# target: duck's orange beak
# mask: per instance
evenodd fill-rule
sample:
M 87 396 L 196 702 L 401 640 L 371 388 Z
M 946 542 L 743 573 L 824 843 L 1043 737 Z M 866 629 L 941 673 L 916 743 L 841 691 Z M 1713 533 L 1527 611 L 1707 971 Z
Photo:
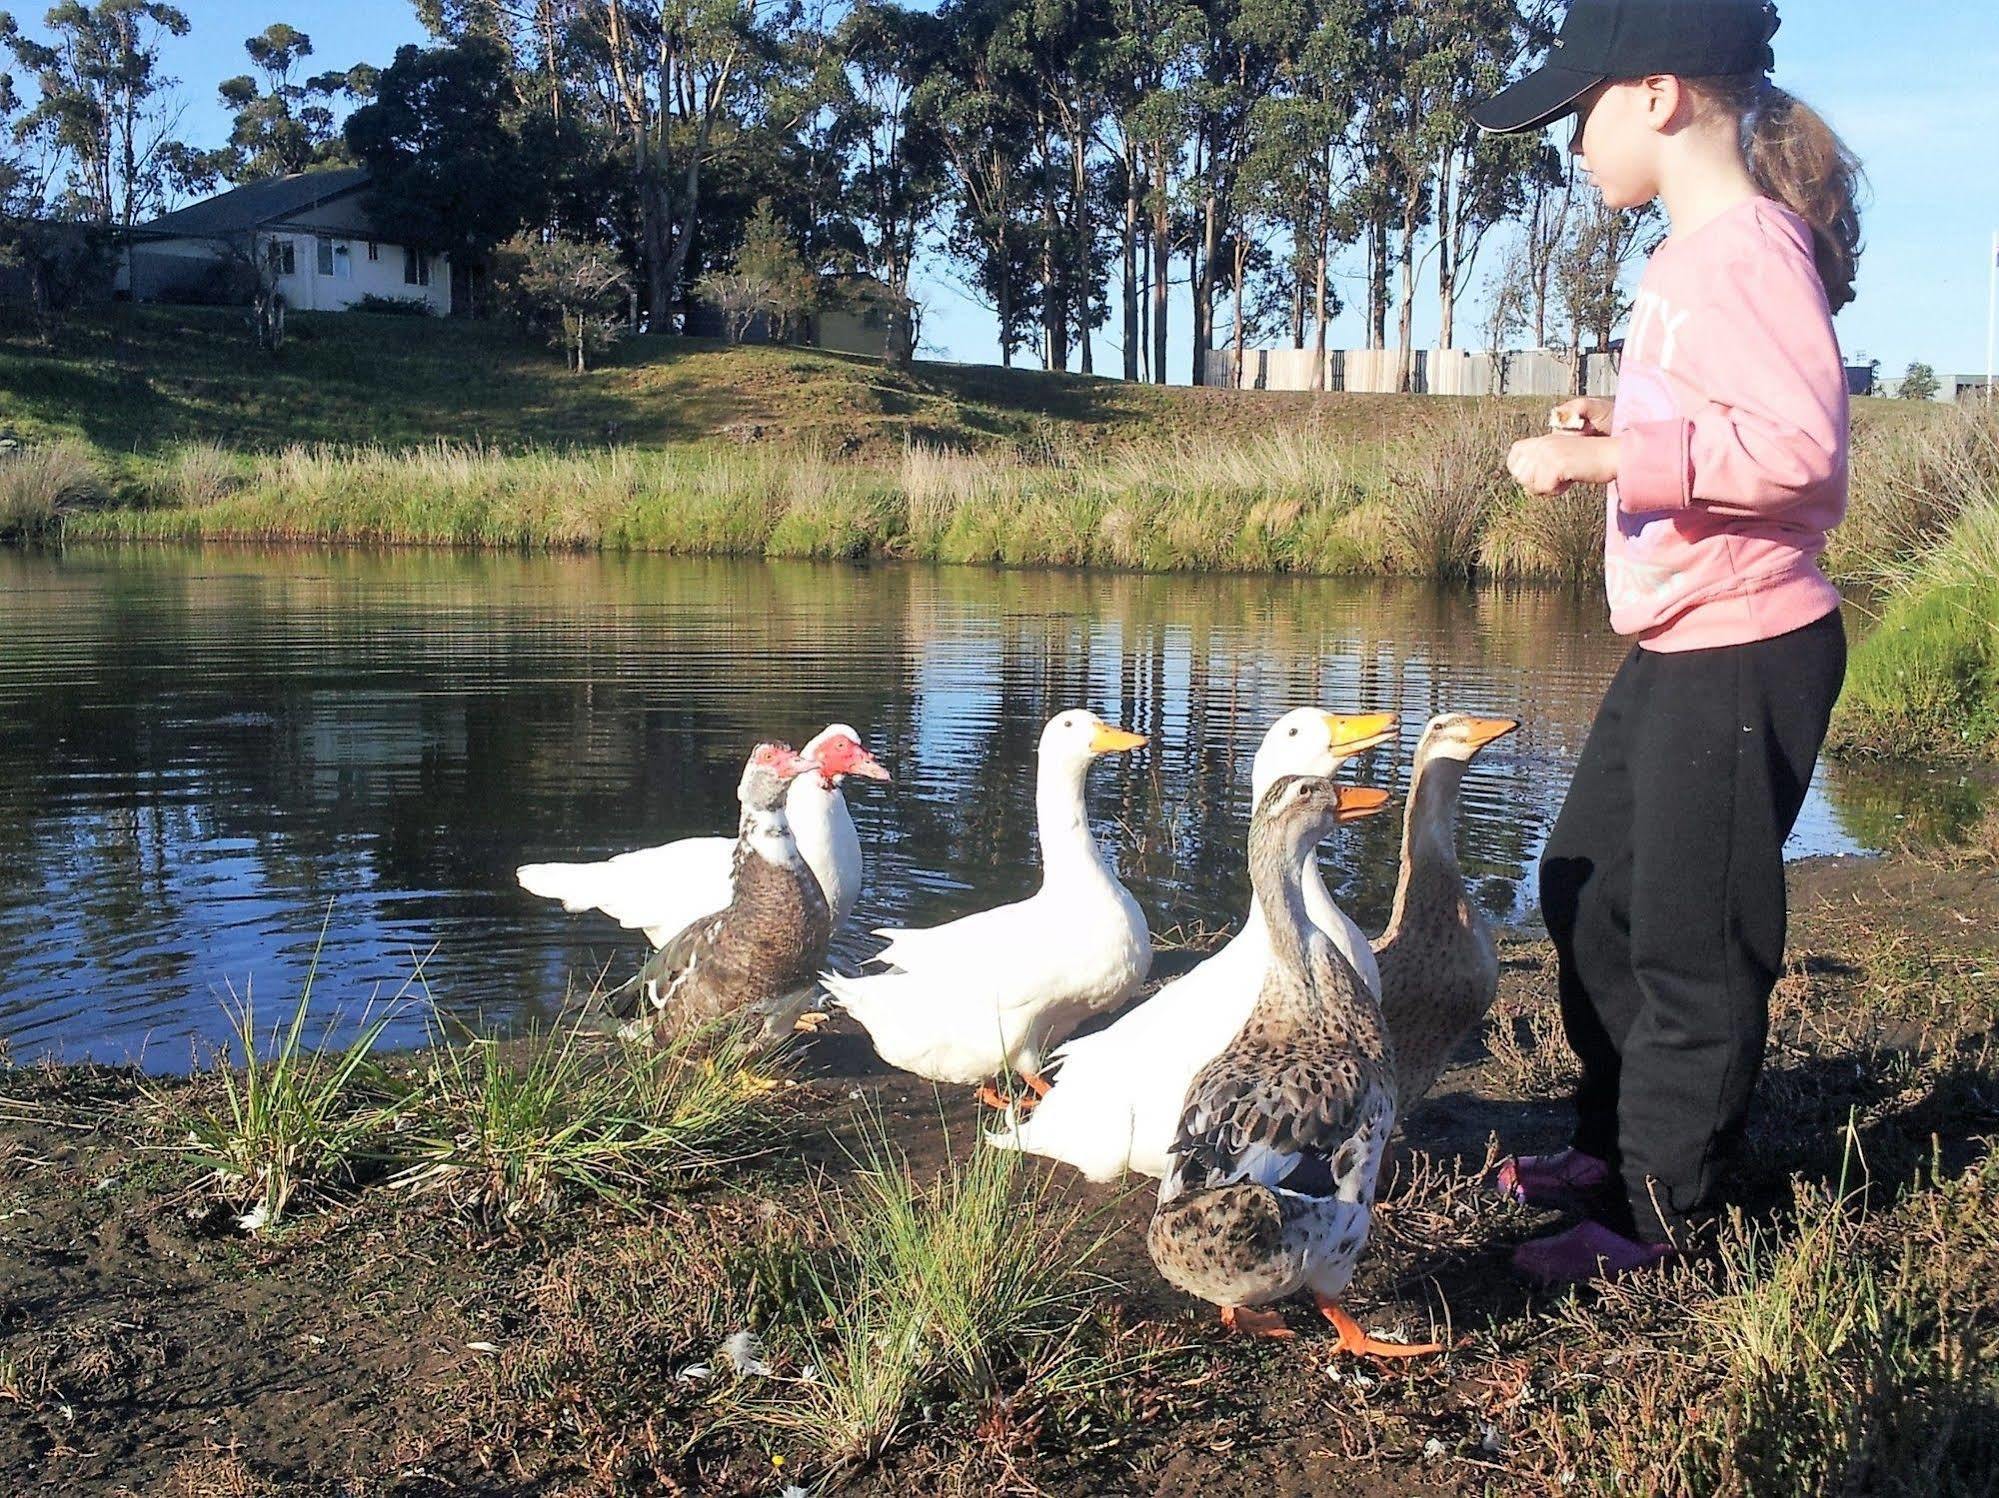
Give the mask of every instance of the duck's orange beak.
M 1097 755 L 1130 751 L 1144 746 L 1149 740 L 1145 736 L 1103 723 L 1095 730 L 1089 746 L 1090 752 Z
M 1471 717 L 1467 720 L 1468 735 L 1475 750 L 1480 749 L 1521 727 L 1518 719 Z
M 1393 737 L 1397 724 L 1397 716 L 1388 712 L 1356 715 L 1326 715 L 1333 753 L 1342 758 L 1355 756 L 1381 744 Z
M 1337 797 L 1338 803 L 1337 822 L 1342 825 L 1377 814 L 1387 806 L 1392 798 L 1388 792 L 1373 787 L 1339 786 Z

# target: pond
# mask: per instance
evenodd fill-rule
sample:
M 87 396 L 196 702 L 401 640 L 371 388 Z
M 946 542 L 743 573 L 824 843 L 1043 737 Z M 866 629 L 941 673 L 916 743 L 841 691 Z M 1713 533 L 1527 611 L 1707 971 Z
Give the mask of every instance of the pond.
M 1152 737 L 1149 749 L 1098 767 L 1089 784 L 1094 825 L 1158 931 L 1232 926 L 1246 904 L 1247 764 L 1268 721 L 1297 704 L 1399 712 L 1403 740 L 1358 765 L 1360 779 L 1399 790 L 1424 719 L 1445 707 L 1520 716 L 1525 727 L 1484 755 L 1467 783 L 1460 849 L 1481 901 L 1502 920 L 1533 919 L 1532 864 L 1619 648 L 1589 595 L 1353 581 L 463 553 L 74 547 L 59 556 L 0 551 L 0 1029 L 13 1053 L 186 1068 L 229 1031 L 224 1003 L 250 993 L 265 1020 L 290 1006 L 318 962 L 312 1002 L 349 1025 L 371 999 L 411 993 L 387 1033 L 398 1044 L 421 1041 L 436 1009 L 478 1025 L 545 1023 L 570 992 L 631 971 L 644 943 L 601 916 L 574 916 L 519 889 L 512 872 L 523 861 L 590 858 L 735 825 L 734 782 L 757 738 L 805 739 L 830 720 L 854 723 L 896 778 L 849 793 L 870 867 L 845 957 L 866 952 L 872 925 L 932 921 L 1030 892 L 1036 879 L 1032 802 L 1035 737 L 1053 711 L 1081 703 Z M 1948 821 L 1976 810 L 1973 789 L 1915 771 L 1822 769 L 1791 851 L 1857 853 L 1890 838 L 1910 816 Z M 1395 878 L 1399 817 L 1382 816 L 1346 833 L 1330 863 L 1339 897 L 1370 931 L 1384 922 Z

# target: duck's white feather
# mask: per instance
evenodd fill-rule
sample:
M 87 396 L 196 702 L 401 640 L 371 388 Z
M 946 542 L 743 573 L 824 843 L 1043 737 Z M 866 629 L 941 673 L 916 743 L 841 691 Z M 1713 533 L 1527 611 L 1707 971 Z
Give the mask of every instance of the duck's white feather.
M 682 929 L 728 906 L 735 838 L 697 837 L 626 853 L 601 862 L 528 864 L 517 870 L 518 881 L 531 893 L 560 901 L 568 911 L 600 910 L 627 929 L 642 929 L 654 946 L 662 946 Z M 863 880 L 862 854 L 854 824 L 840 789 L 826 786 L 821 776 L 809 773 L 794 780 L 787 795 L 787 811 L 798 852 L 821 885 L 837 927 L 849 918 Z

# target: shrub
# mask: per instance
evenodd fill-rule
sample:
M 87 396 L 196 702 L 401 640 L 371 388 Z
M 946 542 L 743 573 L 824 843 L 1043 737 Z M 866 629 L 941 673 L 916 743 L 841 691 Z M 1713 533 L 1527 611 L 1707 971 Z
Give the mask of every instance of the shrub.
M 433 309 L 429 302 L 420 297 L 368 293 L 351 306 L 350 310 L 381 315 L 428 317 L 433 315 Z

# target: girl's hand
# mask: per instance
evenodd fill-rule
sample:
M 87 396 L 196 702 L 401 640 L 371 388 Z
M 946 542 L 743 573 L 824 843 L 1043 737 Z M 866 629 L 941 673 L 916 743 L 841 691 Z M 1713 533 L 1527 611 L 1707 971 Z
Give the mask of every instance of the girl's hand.
M 1564 432 L 1519 440 L 1510 448 L 1507 464 L 1510 475 L 1528 492 L 1545 497 L 1559 494 L 1575 483 L 1606 483 L 1615 480 L 1618 442 L 1616 438 L 1575 436 Z
M 1612 414 L 1612 402 L 1600 398 L 1580 397 L 1561 403 L 1552 409 L 1549 416 L 1549 426 L 1555 430 L 1591 436 L 1608 435 Z

